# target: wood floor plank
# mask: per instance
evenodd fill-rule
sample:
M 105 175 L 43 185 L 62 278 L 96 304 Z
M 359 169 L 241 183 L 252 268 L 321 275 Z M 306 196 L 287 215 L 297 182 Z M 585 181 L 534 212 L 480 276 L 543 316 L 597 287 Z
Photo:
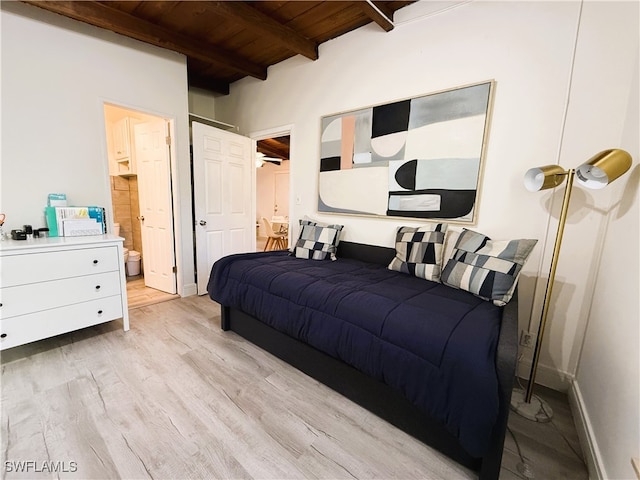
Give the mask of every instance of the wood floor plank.
M 130 311 L 131 331 L 124 332 L 119 322 L 110 322 L 2 352 L 0 445 L 2 462 L 24 460 L 77 463 L 77 472 L 57 474 L 58 478 L 93 479 L 113 478 L 326 479 L 374 478 L 433 479 L 474 479 L 474 474 L 323 385 L 233 333 L 220 330 L 220 307 L 206 297 L 192 297 L 139 307 Z M 566 398 L 550 393 L 556 415 L 553 425 L 536 424 L 511 415 L 510 424 L 525 456 L 532 461 L 537 478 L 588 479 L 582 460 L 572 451 L 577 440 Z M 523 478 L 516 469 L 519 458 L 514 440 L 507 435 L 501 480 Z M 53 478 L 48 472 L 11 473 L 5 469 L 2 479 Z
M 145 285 L 143 276 L 127 277 L 127 293 L 129 309 L 133 309 L 148 305 L 155 304 L 179 298 L 179 295 L 171 294 L 152 288 L 146 287 Z

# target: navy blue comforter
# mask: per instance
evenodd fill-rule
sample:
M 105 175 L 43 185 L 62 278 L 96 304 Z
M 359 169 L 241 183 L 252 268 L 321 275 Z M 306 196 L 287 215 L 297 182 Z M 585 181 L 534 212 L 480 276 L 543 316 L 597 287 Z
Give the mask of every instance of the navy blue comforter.
M 445 425 L 470 455 L 480 457 L 486 453 L 498 411 L 498 384 L 495 365 L 495 355 L 500 325 L 501 309 L 466 292 L 390 270 L 384 266 L 343 258 L 333 261 L 318 261 L 295 258 L 283 251 L 232 255 L 221 259 L 213 266 L 208 287 L 209 296 L 221 305 L 238 308 L 278 330 L 309 344 L 326 353 L 395 388 L 418 407 Z

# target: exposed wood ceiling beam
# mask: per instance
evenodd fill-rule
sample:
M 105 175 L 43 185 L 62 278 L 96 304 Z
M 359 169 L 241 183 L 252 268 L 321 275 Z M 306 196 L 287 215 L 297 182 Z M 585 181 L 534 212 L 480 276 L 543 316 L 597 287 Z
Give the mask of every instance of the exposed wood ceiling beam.
M 371 0 L 312 2 L 310 9 L 296 4 L 292 9 L 289 1 L 268 2 L 232 1 L 147 0 L 140 2 L 115 1 L 23 0 L 21 2 L 153 45 L 186 55 L 189 86 L 229 95 L 231 83 L 248 76 L 263 80 L 267 78 L 267 67 L 298 54 L 314 60 L 318 58 L 318 39 L 328 40 L 373 21 L 387 32 L 394 28 L 393 19 L 395 11 L 416 0 L 387 2 Z
M 188 82 L 190 87 L 200 88 L 200 89 L 212 91 L 224 95 L 228 95 L 230 91 L 230 85 L 227 83 L 215 80 L 202 76 L 196 76 L 190 73 L 188 75 Z
M 387 32 L 391 31 L 395 27 L 392 19 L 377 6 L 376 6 L 372 0 L 367 0 L 362 2 L 358 2 L 363 12 L 373 21 L 378 24 L 381 28 Z
M 289 145 L 280 141 L 279 142 L 280 138 L 273 138 L 269 139 L 265 139 L 257 141 L 257 150 L 269 156 L 282 158 L 283 159 L 289 159 Z
M 263 146 L 260 147 L 256 149 L 267 156 L 279 158 L 284 160 L 288 160 L 287 156 L 282 155 L 282 153 L 270 149 Z
M 288 26 L 279 23 L 272 18 L 266 15 L 242 1 L 219 1 L 215 2 L 210 2 L 210 7 L 215 14 L 223 15 L 244 26 L 260 31 L 293 52 L 300 54 L 312 60 L 318 60 L 318 44 L 306 38 Z
M 23 2 L 32 5 L 99 27 L 148 43 L 175 51 L 200 60 L 233 69 L 241 74 L 251 76 L 258 79 L 265 80 L 267 76 L 267 68 L 236 56 L 219 48 L 174 32 L 105 5 L 91 2 L 22 0 Z

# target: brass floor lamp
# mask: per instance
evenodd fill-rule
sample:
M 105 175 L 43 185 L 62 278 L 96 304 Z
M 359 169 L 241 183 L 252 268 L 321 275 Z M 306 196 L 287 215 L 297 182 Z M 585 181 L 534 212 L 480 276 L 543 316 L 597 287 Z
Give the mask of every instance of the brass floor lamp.
M 553 251 L 549 274 L 547 282 L 541 316 L 532 362 L 528 384 L 526 390 L 516 389 L 512 392 L 511 408 L 524 417 L 537 422 L 543 422 L 551 420 L 553 413 L 548 404 L 541 398 L 533 395 L 533 390 L 542 342 L 551 300 L 553 286 L 573 185 L 574 179 L 583 186 L 592 189 L 602 189 L 628 171 L 632 162 L 631 156 L 625 151 L 618 149 L 609 149 L 599 153 L 575 169 L 565 170 L 557 165 L 552 165 L 529 169 L 525 175 L 525 187 L 532 192 L 557 187 L 566 179 L 567 183 L 564 194 Z

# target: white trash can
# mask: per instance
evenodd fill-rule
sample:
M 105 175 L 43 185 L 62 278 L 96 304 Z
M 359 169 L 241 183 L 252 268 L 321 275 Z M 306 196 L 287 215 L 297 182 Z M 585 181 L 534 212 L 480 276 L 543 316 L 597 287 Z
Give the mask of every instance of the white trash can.
M 130 250 L 128 255 L 127 264 L 127 275 L 131 276 L 140 275 L 140 269 L 141 255 L 138 251 Z

